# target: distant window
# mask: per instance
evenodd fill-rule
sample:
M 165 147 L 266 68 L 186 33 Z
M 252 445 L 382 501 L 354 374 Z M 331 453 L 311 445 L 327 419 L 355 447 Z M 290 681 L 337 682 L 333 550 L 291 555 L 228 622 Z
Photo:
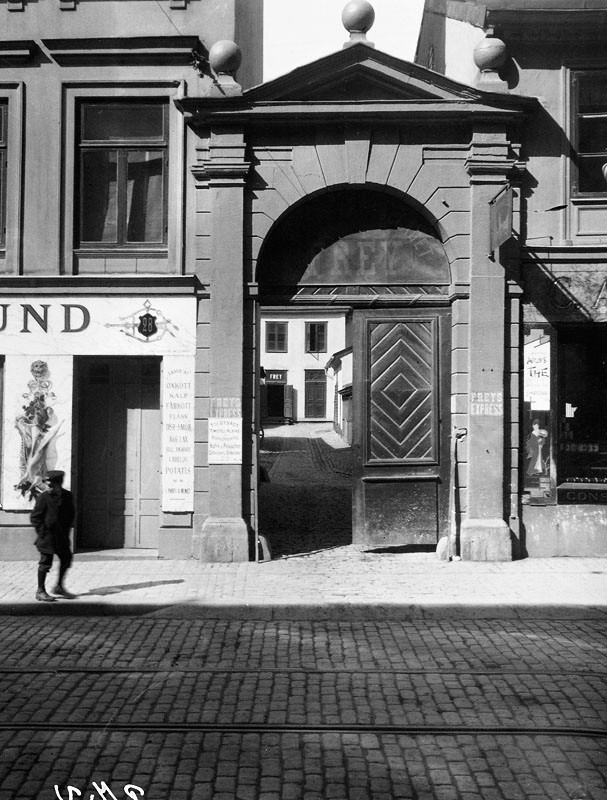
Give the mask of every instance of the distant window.
M 7 103 L 0 103 L 0 247 L 4 247 L 6 240 L 6 186 L 7 164 Z
M 79 208 L 79 241 L 80 245 L 112 246 L 162 244 L 166 242 L 167 213 L 166 205 L 168 127 L 168 105 L 164 102 L 119 103 L 98 101 L 82 103 L 80 107 L 79 160 L 80 197 Z
M 607 193 L 607 181 L 602 170 L 607 169 L 607 72 L 585 72 L 574 75 L 574 95 L 575 113 L 573 138 L 576 154 L 573 176 L 573 188 L 575 194 L 588 194 Z
M 288 322 L 266 322 L 266 352 L 287 352 L 288 346 Z
M 327 352 L 327 322 L 306 322 L 306 352 L 315 353 Z

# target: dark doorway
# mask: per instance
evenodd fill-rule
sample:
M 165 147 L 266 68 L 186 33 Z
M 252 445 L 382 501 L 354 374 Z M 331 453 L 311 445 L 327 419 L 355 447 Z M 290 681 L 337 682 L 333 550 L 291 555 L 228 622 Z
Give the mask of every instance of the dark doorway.
M 75 369 L 78 404 L 78 450 L 79 514 L 77 547 L 86 549 L 154 548 L 158 546 L 160 495 L 161 426 L 160 419 L 160 358 L 85 358 L 77 360 Z

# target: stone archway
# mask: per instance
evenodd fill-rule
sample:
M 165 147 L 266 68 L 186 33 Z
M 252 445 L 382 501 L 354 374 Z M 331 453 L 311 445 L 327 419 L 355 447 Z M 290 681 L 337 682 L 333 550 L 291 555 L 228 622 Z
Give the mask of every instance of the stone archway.
M 450 331 L 450 267 L 445 251 L 431 223 L 401 197 L 388 192 L 357 188 L 333 190 L 306 200 L 279 219 L 265 241 L 258 262 L 259 303 L 261 308 L 306 309 L 348 307 L 349 316 L 347 340 L 353 349 L 353 541 L 378 545 L 435 545 L 447 526 L 449 486 Z

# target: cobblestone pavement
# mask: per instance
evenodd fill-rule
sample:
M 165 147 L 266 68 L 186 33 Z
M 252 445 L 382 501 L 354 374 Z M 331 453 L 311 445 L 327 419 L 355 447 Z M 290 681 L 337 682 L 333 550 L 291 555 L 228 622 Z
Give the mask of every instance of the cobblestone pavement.
M 292 426 L 284 425 L 266 431 L 260 454 L 260 465 L 265 468 L 269 481 L 260 483 L 259 500 L 260 530 L 269 541 L 274 558 L 344 546 L 352 542 L 352 496 L 351 492 L 352 458 L 351 448 L 345 447 L 327 423 L 301 423 Z
M 3 617 L 0 662 L 0 799 L 5 800 L 68 800 L 71 785 L 87 800 L 100 798 L 140 800 L 139 786 L 147 800 L 326 800 L 389 800 L 393 798 L 433 800 L 605 800 L 607 793 L 606 642 L 600 620 L 458 621 L 376 622 L 180 620 L 139 617 L 92 617 L 79 620 L 63 617 Z

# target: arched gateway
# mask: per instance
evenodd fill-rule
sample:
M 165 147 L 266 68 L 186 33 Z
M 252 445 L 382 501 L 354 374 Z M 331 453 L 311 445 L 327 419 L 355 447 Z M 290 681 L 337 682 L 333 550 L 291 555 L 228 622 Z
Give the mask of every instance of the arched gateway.
M 506 360 L 507 339 L 518 302 L 493 243 L 507 236 L 510 179 L 525 105 L 521 99 L 472 89 L 378 51 L 360 36 L 345 49 L 242 93 L 230 72 L 234 65 L 211 59 L 218 73 L 216 87 L 205 97 L 185 97 L 176 103 L 198 135 L 191 168 L 195 180 L 196 276 L 210 290 L 208 313 L 199 308 L 199 414 L 208 409 L 208 462 L 200 462 L 200 498 L 194 516 L 194 555 L 205 560 L 239 560 L 252 557 L 257 525 L 257 403 L 259 384 L 259 312 L 260 307 L 347 308 L 354 356 L 354 537 L 357 542 L 434 544 L 450 527 L 450 445 L 454 428 L 469 431 L 459 455 L 461 484 L 451 498 L 459 512 L 461 557 L 480 560 L 509 560 L 512 556 L 511 527 L 516 528 L 516 441 L 505 442 L 505 419 L 516 419 L 518 399 L 508 390 L 513 359 Z M 238 438 L 238 418 L 242 419 L 242 443 Z
M 446 531 L 449 487 L 450 343 L 449 262 L 437 234 L 426 218 L 401 196 L 369 187 L 342 187 L 307 198 L 281 216 L 266 237 L 257 263 L 258 305 L 314 309 L 339 307 L 347 309 L 348 340 L 353 346 L 353 540 L 378 545 L 435 544 L 441 532 Z

